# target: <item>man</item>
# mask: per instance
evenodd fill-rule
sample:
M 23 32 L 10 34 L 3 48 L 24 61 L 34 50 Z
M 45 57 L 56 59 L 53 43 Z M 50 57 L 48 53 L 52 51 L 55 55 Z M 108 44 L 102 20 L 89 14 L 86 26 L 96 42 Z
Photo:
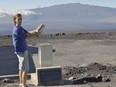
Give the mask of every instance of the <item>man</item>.
M 33 35 L 39 33 L 40 33 L 39 28 L 41 30 L 42 27 L 44 27 L 44 25 L 42 25 L 36 29 L 29 31 L 26 30 L 21 26 L 22 22 L 22 15 L 18 13 L 18 14 L 15 15 L 13 20 L 14 22 L 14 28 L 12 34 L 13 43 L 15 50 L 15 52 L 18 58 L 19 64 L 19 84 L 20 82 L 19 87 L 27 87 L 26 80 L 27 82 L 27 74 L 29 70 L 29 66 L 28 55 L 28 50 L 26 40 L 27 36 Z

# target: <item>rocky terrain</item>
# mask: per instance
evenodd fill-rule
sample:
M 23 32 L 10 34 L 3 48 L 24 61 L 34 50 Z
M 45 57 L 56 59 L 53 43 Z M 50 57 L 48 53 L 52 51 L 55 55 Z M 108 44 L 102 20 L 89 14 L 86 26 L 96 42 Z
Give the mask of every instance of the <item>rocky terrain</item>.
M 73 34 L 59 33 L 44 35 L 40 35 L 42 36 L 36 35 L 32 36 L 28 38 L 28 44 L 32 44 L 31 45 L 38 43 L 39 41 L 40 43 L 46 41 L 53 40 L 57 39 L 55 40 L 60 39 L 68 39 L 83 40 L 100 40 L 107 39 L 114 40 L 116 37 L 116 32 L 94 32 L 88 33 L 90 32 L 78 33 L 78 32 Z M 7 45 L 12 45 L 12 35 L 2 35 L 4 36 L 0 36 L 0 46 Z
M 71 66 L 65 66 L 63 69 L 63 78 L 66 79 L 71 80 L 75 83 L 73 84 L 84 84 L 92 82 L 98 83 L 96 82 L 106 82 L 115 81 L 116 79 L 114 76 L 116 76 L 116 66 L 114 66 L 110 64 L 104 64 L 96 63 L 92 63 L 88 65 Z
M 73 82 L 73 86 L 72 84 L 64 85 L 59 86 L 62 87 L 64 86 L 69 87 L 115 87 L 116 83 L 116 32 L 109 32 L 91 33 L 87 32 L 85 33 L 80 33 L 70 34 L 60 33 L 47 35 L 43 35 L 38 37 L 38 35 L 30 37 L 27 41 L 29 45 L 37 46 L 38 43 L 49 43 L 53 44 L 53 48 L 54 50 L 53 55 L 53 59 L 54 65 L 58 65 L 62 66 L 62 71 L 63 79 L 66 80 L 71 81 Z M 18 87 L 17 82 L 18 84 L 18 80 L 16 79 L 1 79 L 0 81 L 1 87 Z M 8 35 L 4 36 L 0 36 L 0 46 L 12 45 L 12 42 L 11 35 Z M 30 87 L 36 87 L 30 83 Z M 12 84 L 10 83 L 14 84 L 14 86 L 9 85 L 7 84 Z

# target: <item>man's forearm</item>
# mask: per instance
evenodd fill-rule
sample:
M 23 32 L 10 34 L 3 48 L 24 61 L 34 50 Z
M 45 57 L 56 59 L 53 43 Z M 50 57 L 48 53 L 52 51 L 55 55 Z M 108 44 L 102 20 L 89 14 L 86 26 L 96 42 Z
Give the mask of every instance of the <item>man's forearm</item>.
M 28 31 L 28 36 L 38 35 L 37 34 L 39 33 L 35 31 L 37 30 L 30 30 L 32 31 Z

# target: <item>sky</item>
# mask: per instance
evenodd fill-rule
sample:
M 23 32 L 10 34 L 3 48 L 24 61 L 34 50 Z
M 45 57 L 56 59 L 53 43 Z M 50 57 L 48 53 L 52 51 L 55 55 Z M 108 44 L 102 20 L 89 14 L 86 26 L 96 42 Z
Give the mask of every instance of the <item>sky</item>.
M 0 9 L 6 9 L 15 10 L 19 9 L 17 10 L 22 9 L 31 9 L 41 7 L 46 7 L 54 5 L 62 4 L 73 3 L 80 3 L 84 4 L 95 5 L 109 7 L 116 8 L 116 0 L 0 0 L 1 4 L 0 2 Z

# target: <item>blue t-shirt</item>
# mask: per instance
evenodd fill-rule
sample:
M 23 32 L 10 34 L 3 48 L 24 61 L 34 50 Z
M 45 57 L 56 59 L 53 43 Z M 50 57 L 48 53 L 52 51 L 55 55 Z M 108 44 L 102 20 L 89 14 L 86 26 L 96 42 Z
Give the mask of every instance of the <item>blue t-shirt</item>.
M 16 54 L 21 53 L 27 50 L 27 45 L 26 41 L 27 33 L 28 33 L 23 27 L 19 26 L 14 26 L 14 28 L 12 34 L 13 44 L 15 49 L 15 53 L 18 53 Z

